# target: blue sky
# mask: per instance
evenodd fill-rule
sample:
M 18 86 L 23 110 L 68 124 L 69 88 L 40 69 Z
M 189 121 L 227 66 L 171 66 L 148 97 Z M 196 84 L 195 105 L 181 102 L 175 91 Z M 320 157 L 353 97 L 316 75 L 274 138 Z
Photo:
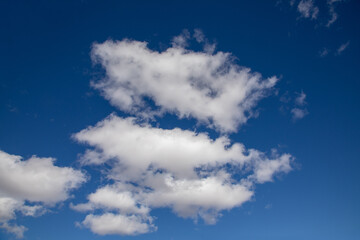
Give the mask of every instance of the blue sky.
M 138 239 L 360 239 L 359 139 L 360 105 L 359 13 L 360 5 L 356 0 L 322 1 L 308 0 L 282 1 L 134 1 L 2 1 L 0 9 L 1 38 L 0 99 L 0 239 Z

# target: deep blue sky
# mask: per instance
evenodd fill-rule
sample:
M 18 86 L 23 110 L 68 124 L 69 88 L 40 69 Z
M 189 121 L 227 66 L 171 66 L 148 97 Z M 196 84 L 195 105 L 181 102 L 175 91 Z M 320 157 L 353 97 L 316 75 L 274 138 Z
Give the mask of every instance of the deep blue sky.
M 55 157 L 59 166 L 80 167 L 76 160 L 86 148 L 71 139 L 71 135 L 103 119 L 112 112 L 122 113 L 112 106 L 95 90 L 90 87 L 90 81 L 98 79 L 103 73 L 100 67 L 92 64 L 90 52 L 93 43 L 126 38 L 149 42 L 149 47 L 161 51 L 170 46 L 170 40 L 184 29 L 201 29 L 209 40 L 217 43 L 217 50 L 231 52 L 237 59 L 237 63 L 250 68 L 266 77 L 275 75 L 282 78 L 277 85 L 278 95 L 273 95 L 261 101 L 257 108 L 261 111 L 259 117 L 252 119 L 235 134 L 230 135 L 233 141 L 240 141 L 248 147 L 267 152 L 272 148 L 278 148 L 296 157 L 295 170 L 271 183 L 257 186 L 254 200 L 223 214 L 216 225 L 194 224 L 192 220 L 179 218 L 167 209 L 152 210 L 158 230 L 153 233 L 131 237 L 109 236 L 98 236 L 85 229 L 76 228 L 74 222 L 83 220 L 84 214 L 73 211 L 68 206 L 71 199 L 41 217 L 18 217 L 16 221 L 30 229 L 25 234 L 26 239 L 239 239 L 341 239 L 354 240 L 360 238 L 360 146 L 360 94 L 360 31 L 359 2 L 354 0 L 342 2 L 335 6 L 339 17 L 328 29 L 325 25 L 329 17 L 325 1 L 315 1 L 320 10 L 318 18 L 314 20 L 300 17 L 300 13 L 286 2 L 267 1 L 160 1 L 153 2 L 143 1 L 1 1 L 0 6 L 0 82 L 0 149 L 8 153 L 29 157 L 34 154 L 41 157 Z M 284 103 L 279 100 L 286 92 L 292 99 L 302 91 L 306 94 L 308 115 L 294 123 L 288 108 L 293 108 L 293 102 Z M 94 191 L 99 181 L 99 172 L 92 168 L 86 168 L 92 179 L 74 193 L 77 203 L 85 199 L 86 195 Z M 159 125 L 165 128 L 175 127 L 179 124 L 186 128 L 188 120 L 175 121 L 173 116 L 169 116 Z M 340 55 L 334 54 L 341 45 L 348 42 L 348 47 Z M 0 239 L 13 239 L 12 235 L 0 230 Z M 328 56 L 320 57 L 319 53 L 324 48 L 329 50 Z

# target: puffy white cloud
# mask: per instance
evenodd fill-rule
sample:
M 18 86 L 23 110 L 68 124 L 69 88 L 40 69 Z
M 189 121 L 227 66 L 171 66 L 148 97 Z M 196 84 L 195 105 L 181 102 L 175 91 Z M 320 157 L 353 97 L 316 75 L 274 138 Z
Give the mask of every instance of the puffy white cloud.
M 144 219 L 140 216 L 130 215 L 130 216 L 118 214 L 108 213 L 100 215 L 87 215 L 83 223 L 86 227 L 90 228 L 93 232 L 102 235 L 110 234 L 129 235 L 135 235 L 139 234 L 146 233 L 155 229 L 155 227 L 150 223 L 146 223 L 150 220 Z
M 156 228 L 152 223 L 152 217 L 149 216 L 150 209 L 144 205 L 140 199 L 139 193 L 133 186 L 119 183 L 111 185 L 107 185 L 98 189 L 93 193 L 88 196 L 88 203 L 73 205 L 74 204 L 69 205 L 75 210 L 83 212 L 89 211 L 93 211 L 97 209 L 102 209 L 106 212 L 104 213 L 96 215 L 91 214 L 87 215 L 85 219 L 82 223 L 82 225 L 91 229 L 95 233 L 102 235 L 109 234 L 132 235 L 149 232 L 155 230 Z
M 175 113 L 179 118 L 192 117 L 212 128 L 222 132 L 233 132 L 237 130 L 238 126 L 245 123 L 252 115 L 252 111 L 258 102 L 276 83 L 278 79 L 274 77 L 263 79 L 259 73 L 252 73 L 250 69 L 237 65 L 230 53 L 218 52 L 213 55 L 214 45 L 205 44 L 205 51 L 195 52 L 184 48 L 191 35 L 186 31 L 173 39 L 173 46 L 162 52 L 154 51 L 148 48 L 146 42 L 125 40 L 119 41 L 107 41 L 103 43 L 93 45 L 92 54 L 94 61 L 101 64 L 106 71 L 106 77 L 100 81 L 93 83 L 94 87 L 100 90 L 105 97 L 115 106 L 124 111 L 147 117 L 166 112 Z M 200 31 L 196 31 L 194 36 L 199 42 L 206 41 Z M 156 107 L 151 107 L 145 99 L 151 99 Z
M 243 164 L 247 159 L 243 153 L 244 149 L 243 145 L 237 143 L 229 147 L 230 141 L 227 137 L 221 137 L 212 141 L 207 134 L 194 132 L 177 128 L 169 130 L 152 127 L 146 124 L 141 126 L 137 124 L 134 118 L 127 118 L 125 119 L 112 115 L 100 122 L 94 127 L 89 127 L 74 135 L 74 138 L 80 142 L 85 142 L 97 148 L 96 152 L 88 150 L 81 160 L 85 164 L 99 164 L 114 158 L 120 160 L 122 172 L 120 177 L 130 180 L 145 171 L 151 167 L 157 169 L 165 169 L 172 172 L 178 177 L 191 177 L 196 176 L 195 168 L 204 165 L 210 165 L 214 166 L 235 160 L 239 164 Z
M 88 211 L 98 209 L 116 210 L 124 214 L 133 213 L 145 215 L 149 212 L 149 209 L 143 206 L 139 207 L 137 206 L 137 202 L 133 193 L 125 188 L 130 186 L 128 186 L 117 184 L 116 185 L 110 186 L 108 185 L 98 189 L 95 193 L 90 194 L 88 197 L 89 202 L 84 204 L 72 205 L 71 206 L 74 210 L 81 211 Z
M 250 177 L 254 178 L 256 182 L 261 183 L 267 182 L 273 180 L 273 176 L 277 173 L 287 173 L 292 170 L 291 163 L 291 155 L 287 154 L 284 154 L 273 160 L 266 159 L 261 161 L 256 161 L 256 163 L 254 169 L 254 174 Z
M 46 207 L 67 199 L 71 190 L 77 188 L 85 181 L 85 177 L 83 173 L 67 167 L 55 167 L 53 158 L 39 158 L 34 156 L 27 160 L 23 160 L 20 156 L 10 154 L 0 151 L 0 228 L 3 228 L 10 232 L 14 233 L 18 237 L 23 237 L 23 232 L 27 229 L 23 226 L 19 226 L 10 222 L 16 219 L 16 213 L 19 212 L 26 216 L 37 216 L 42 214 L 46 211 Z
M 25 199 L 31 201 L 40 201 L 48 204 L 52 204 L 67 199 L 68 197 L 69 190 L 79 187 L 85 180 L 83 173 L 80 172 L 68 167 L 58 167 L 54 165 L 55 158 L 39 158 L 34 156 L 25 161 L 22 161 L 20 156 L 12 155 L 0 151 L 0 194 L 13 197 L 17 199 Z
M 212 140 L 207 134 L 179 129 L 163 129 L 137 123 L 135 118 L 121 118 L 114 115 L 110 116 L 93 127 L 89 127 L 74 135 L 75 140 L 88 144 L 94 148 L 86 152 L 81 158 L 82 164 L 109 164 L 111 169 L 106 176 L 116 183 L 101 187 L 93 193 L 88 196 L 88 202 L 71 206 L 76 210 L 93 212 L 97 209 L 101 209 L 105 212 L 101 215 L 89 214 L 82 223 L 96 233 L 101 234 L 134 234 L 151 231 L 154 227 L 149 215 L 152 208 L 169 207 L 177 214 L 182 217 L 197 219 L 201 218 L 208 223 L 215 223 L 221 211 L 231 209 L 238 206 L 251 199 L 254 193 L 254 184 L 272 181 L 274 176 L 279 173 L 286 173 L 290 171 L 292 158 L 289 154 L 277 155 L 270 159 L 264 154 L 254 149 L 246 150 L 242 144 L 232 143 L 225 135 Z M 131 228 L 130 233 L 123 232 L 130 220 L 140 229 Z M 105 225 L 102 219 L 111 223 Z
M 297 9 L 299 13 L 300 13 L 302 17 L 307 18 L 316 19 L 318 15 L 319 11 L 319 9 L 316 5 L 315 7 L 313 0 L 301 0 L 298 5 Z
M 203 177 L 199 179 L 176 179 L 169 174 L 163 176 L 159 176 L 163 182 L 164 186 L 156 188 L 153 192 L 149 193 L 144 196 L 147 203 L 152 207 L 162 207 L 167 206 L 172 208 L 179 216 L 186 217 L 190 217 L 196 219 L 198 215 L 204 219 L 208 223 L 215 223 L 219 211 L 236 207 L 249 200 L 254 193 L 246 187 L 239 183 L 231 183 L 230 176 L 223 177 L 215 176 Z

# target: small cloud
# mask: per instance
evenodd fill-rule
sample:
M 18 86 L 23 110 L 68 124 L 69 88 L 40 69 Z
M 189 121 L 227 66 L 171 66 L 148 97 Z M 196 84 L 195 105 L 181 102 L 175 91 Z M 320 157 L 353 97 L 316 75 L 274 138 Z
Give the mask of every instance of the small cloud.
M 199 44 L 200 43 L 201 43 L 205 41 L 205 37 L 203 32 L 201 32 L 203 31 L 199 29 L 195 29 L 194 32 L 193 36 Z
M 272 208 L 272 204 L 270 203 L 265 205 L 265 209 L 271 209 Z
M 307 105 L 306 98 L 307 95 L 302 91 L 299 93 L 295 92 L 295 96 L 289 96 L 291 95 L 287 92 L 286 92 L 280 97 L 280 101 L 282 104 L 279 109 L 283 114 L 290 112 L 292 116 L 292 120 L 295 121 L 303 118 L 308 114 L 308 110 L 304 107 Z
M 303 92 L 299 93 L 297 98 L 295 98 L 295 104 L 299 106 L 304 106 L 306 103 L 305 98 L 306 100 L 306 94 L 302 91 Z
M 326 48 L 322 48 L 324 49 L 320 50 L 319 55 L 320 57 L 324 57 L 328 55 L 329 54 L 329 50 Z
M 191 36 L 190 37 L 190 32 L 186 29 L 184 30 L 183 30 L 181 34 L 177 36 L 173 37 L 172 42 L 172 46 L 176 48 L 183 48 L 187 46 L 188 44 L 188 40 L 189 40 Z
M 308 113 L 307 109 L 294 108 L 291 110 L 292 116 L 292 118 L 294 121 L 304 118 Z
M 289 92 L 287 91 L 280 97 L 280 101 L 283 103 L 289 103 L 291 101 L 291 97 L 289 96 Z
M 336 54 L 339 55 L 348 48 L 348 47 L 350 43 L 350 41 L 347 42 L 341 45 L 340 46 L 337 50 Z
M 18 108 L 12 105 L 13 104 L 8 104 L 7 107 L 10 112 L 18 113 Z
M 315 7 L 313 0 L 301 0 L 298 5 L 297 9 L 298 11 L 301 15 L 301 17 L 306 18 L 317 19 L 318 13 L 319 13 L 319 9 L 316 5 Z
M 205 36 L 202 30 L 200 29 L 195 29 L 194 31 L 193 38 L 199 43 L 203 43 L 203 48 L 206 53 L 210 54 L 214 53 L 214 52 L 216 48 L 216 44 L 214 43 L 210 43 L 208 39 Z

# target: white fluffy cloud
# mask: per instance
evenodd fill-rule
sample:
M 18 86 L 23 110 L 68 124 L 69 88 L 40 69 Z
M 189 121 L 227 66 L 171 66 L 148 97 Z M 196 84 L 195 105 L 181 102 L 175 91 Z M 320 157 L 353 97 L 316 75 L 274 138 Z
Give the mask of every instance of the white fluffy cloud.
M 23 237 L 23 232 L 27 229 L 23 226 L 19 226 L 12 222 L 16 217 L 16 212 L 19 212 L 26 216 L 37 216 L 43 214 L 47 206 L 50 206 L 67 199 L 71 190 L 80 186 L 85 180 L 84 174 L 71 168 L 54 166 L 54 158 L 39 158 L 34 156 L 29 159 L 24 161 L 20 156 L 13 155 L 0 151 L 0 228 L 3 228 L 10 232 L 14 233 L 18 237 Z
M 289 154 L 275 155 L 270 159 L 264 154 L 254 149 L 246 150 L 242 144 L 236 143 L 231 144 L 230 140 L 224 136 L 213 140 L 206 134 L 176 128 L 167 130 L 137 123 L 135 118 L 122 118 L 112 115 L 93 127 L 89 127 L 74 135 L 75 140 L 88 144 L 94 148 L 86 152 L 81 159 L 83 164 L 99 165 L 108 164 L 112 167 L 106 176 L 116 183 L 104 186 L 88 196 L 88 202 L 72 206 L 75 210 L 93 212 L 97 209 L 103 209 L 104 213 L 98 215 L 91 213 L 86 217 L 82 224 L 98 234 L 137 234 L 152 231 L 154 227 L 150 213 L 151 209 L 161 207 L 170 207 L 178 216 L 196 219 L 201 218 L 208 223 L 215 223 L 221 211 L 236 207 L 251 199 L 254 193 L 254 184 L 271 181 L 276 173 L 286 173 L 290 171 L 292 158 Z M 138 228 L 132 230 L 128 233 L 122 230 L 130 223 Z M 105 219 L 110 224 L 105 224 L 99 219 Z
M 99 164 L 114 158 L 121 159 L 121 177 L 127 180 L 131 180 L 135 175 L 136 179 L 140 173 L 144 172 L 150 167 L 157 169 L 166 169 L 172 172 L 178 177 L 192 177 L 196 175 L 194 168 L 204 165 L 209 165 L 214 166 L 225 163 L 231 160 L 241 164 L 247 160 L 243 153 L 245 148 L 240 144 L 235 144 L 229 146 L 230 142 L 227 137 L 221 137 L 215 140 L 211 140 L 206 133 L 197 133 L 177 128 L 170 130 L 166 130 L 158 128 L 154 128 L 146 124 L 142 126 L 136 124 L 134 118 L 128 118 L 124 119 L 111 114 L 111 116 L 100 122 L 94 127 L 90 127 L 78 133 L 74 136 L 78 141 L 87 143 L 97 148 L 96 152 L 88 150 L 82 158 L 83 163 L 88 164 Z
M 102 215 L 94 215 L 90 214 L 86 216 L 85 220 L 83 222 L 84 226 L 88 227 L 95 233 L 102 235 L 110 234 L 129 235 L 135 235 L 150 232 L 154 227 L 150 224 L 149 224 L 140 216 L 133 215 L 129 216 L 118 214 L 106 213 Z
M 237 65 L 230 54 L 219 51 L 213 55 L 214 45 L 206 43 L 204 51 L 196 52 L 184 48 L 191 35 L 186 31 L 173 39 L 173 46 L 162 52 L 154 51 L 148 48 L 146 42 L 125 40 L 119 41 L 107 41 L 103 43 L 93 45 L 92 54 L 94 61 L 101 64 L 106 71 L 106 77 L 100 81 L 93 84 L 113 105 L 124 111 L 139 115 L 146 116 L 168 112 L 175 113 L 179 118 L 192 117 L 212 128 L 222 132 L 233 132 L 237 130 L 238 126 L 245 123 L 252 115 L 252 111 L 256 104 L 276 83 L 278 79 L 274 77 L 263 79 L 259 73 L 252 73 L 250 69 Z M 205 42 L 204 37 L 201 32 L 197 30 L 193 36 L 198 42 Z M 145 99 L 151 99 L 156 106 L 157 110 L 150 106 Z

